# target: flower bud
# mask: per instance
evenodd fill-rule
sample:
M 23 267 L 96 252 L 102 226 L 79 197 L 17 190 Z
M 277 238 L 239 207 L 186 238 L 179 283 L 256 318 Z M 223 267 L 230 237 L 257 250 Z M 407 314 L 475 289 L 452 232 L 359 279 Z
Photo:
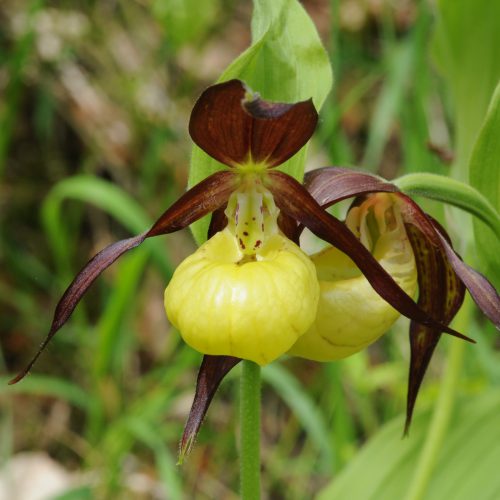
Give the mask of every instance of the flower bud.
M 390 328 L 399 316 L 398 312 L 377 294 L 349 257 L 332 246 L 310 257 L 316 266 L 320 287 L 320 297 L 316 319 L 311 327 L 296 343 L 289 352 L 289 354 L 319 361 L 325 361 L 339 359 L 352 355 L 375 341 Z M 398 206 L 398 199 L 391 194 L 380 193 L 368 197 L 361 205 L 351 209 L 348 214 L 346 223 L 405 292 L 411 296 L 415 294 L 417 286 L 417 271 L 413 253 Z
M 261 365 L 267 364 L 286 352 L 311 325 L 315 318 L 319 295 L 319 287 L 314 266 L 308 257 L 291 241 L 279 233 L 269 236 L 253 255 L 245 255 L 236 237 L 228 228 L 215 235 L 195 252 L 181 263 L 165 291 L 165 306 L 168 318 L 179 330 L 184 340 L 193 348 L 205 354 L 220 355 L 229 355 L 253 361 Z

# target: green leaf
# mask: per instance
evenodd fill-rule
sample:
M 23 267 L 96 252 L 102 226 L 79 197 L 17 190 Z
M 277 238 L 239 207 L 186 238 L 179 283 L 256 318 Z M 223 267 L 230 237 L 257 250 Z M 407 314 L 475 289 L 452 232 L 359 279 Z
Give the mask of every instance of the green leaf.
M 500 2 L 488 0 L 439 0 L 438 4 L 436 29 L 433 47 L 433 55 L 450 88 L 455 109 L 457 162 L 458 176 L 462 181 L 467 179 L 466 171 L 471 150 L 482 122 L 492 93 L 500 77 L 500 58 L 497 51 L 500 46 L 500 30 L 498 24 L 500 17 Z
M 470 183 L 479 190 L 495 209 L 500 213 L 500 83 L 499 83 L 492 98 L 487 115 L 477 141 L 474 147 L 469 168 Z M 474 226 L 476 241 L 476 247 L 483 264 L 482 270 L 499 289 L 500 286 L 500 264 L 498 256 L 500 251 L 499 233 L 492 228 L 488 228 L 475 221 Z
M 428 173 L 415 173 L 400 177 L 393 182 L 406 194 L 416 196 L 420 196 L 444 202 L 467 211 L 475 216 L 488 226 L 498 239 L 500 239 L 500 215 L 493 205 L 478 190 L 467 184 L 447 177 Z M 498 186 L 500 185 L 498 181 L 498 160 L 497 163 L 497 173 L 493 172 L 492 176 L 497 175 L 496 184 L 495 182 L 492 187 L 497 190 L 497 199 L 500 199 L 498 196 Z M 496 181 L 492 177 L 491 181 Z M 495 237 L 491 235 L 494 241 Z
M 497 473 L 500 450 L 495 444 L 500 438 L 500 427 L 498 423 L 498 413 L 500 409 L 500 394 L 498 390 L 493 390 L 480 396 L 464 399 L 457 405 L 434 472 L 425 496 L 425 500 L 439 500 L 450 498 L 457 500 L 469 500 L 473 498 L 497 498 L 500 491 L 500 477 Z M 415 419 L 410 437 L 402 440 L 403 417 L 399 417 L 382 428 L 361 450 L 349 464 L 318 496 L 318 500 L 342 499 L 359 500 L 404 499 L 419 457 L 429 418 L 429 413 L 417 415 Z
M 259 92 L 264 99 L 285 102 L 295 102 L 312 98 L 316 108 L 320 109 L 332 85 L 332 74 L 330 62 L 313 23 L 306 12 L 297 0 L 254 0 L 254 9 L 252 21 L 252 44 L 221 75 L 219 82 L 236 78 L 244 81 L 255 91 Z M 195 145 L 192 152 L 189 186 L 193 186 L 209 175 L 223 168 L 221 164 L 207 155 Z M 278 168 L 301 180 L 304 173 L 306 146 L 299 153 Z M 195 238 L 198 243 L 205 241 L 208 227 L 208 216 L 191 226 Z

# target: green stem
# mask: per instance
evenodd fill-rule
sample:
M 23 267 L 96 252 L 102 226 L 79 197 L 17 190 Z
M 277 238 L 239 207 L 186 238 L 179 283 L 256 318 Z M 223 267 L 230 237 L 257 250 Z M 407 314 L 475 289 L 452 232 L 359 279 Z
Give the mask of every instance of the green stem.
M 446 370 L 440 389 L 438 398 L 418 463 L 407 493 L 405 500 L 420 500 L 424 499 L 446 435 L 456 396 L 465 351 L 467 343 L 452 338 L 448 354 Z M 472 303 L 468 295 L 454 323 L 455 327 L 460 331 L 464 331 L 469 323 Z
M 241 431 L 240 456 L 241 472 L 240 476 L 241 494 L 241 500 L 260 500 L 260 391 L 261 383 L 260 378 L 261 374 L 259 365 L 250 361 L 243 360 L 242 365 L 240 403 L 240 417 Z

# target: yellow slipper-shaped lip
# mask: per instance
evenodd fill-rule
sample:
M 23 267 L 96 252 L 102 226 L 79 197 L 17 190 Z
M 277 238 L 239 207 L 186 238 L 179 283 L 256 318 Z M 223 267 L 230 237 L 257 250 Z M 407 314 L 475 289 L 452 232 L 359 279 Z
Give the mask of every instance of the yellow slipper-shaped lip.
M 184 340 L 192 347 L 202 353 L 216 355 L 229 355 L 253 361 L 261 365 L 269 363 L 287 351 L 314 321 L 319 297 L 319 286 L 314 265 L 306 254 L 296 245 L 281 234 L 272 235 L 252 258 L 243 255 L 234 235 L 227 229 L 218 233 L 182 262 L 165 291 L 165 306 L 168 318 L 179 330 Z

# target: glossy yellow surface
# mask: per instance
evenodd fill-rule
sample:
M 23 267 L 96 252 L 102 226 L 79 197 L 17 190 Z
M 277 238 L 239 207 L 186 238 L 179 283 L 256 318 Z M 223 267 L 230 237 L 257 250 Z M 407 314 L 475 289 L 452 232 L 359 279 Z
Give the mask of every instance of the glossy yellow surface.
M 352 355 L 375 341 L 389 329 L 399 316 L 398 312 L 387 303 L 373 290 L 368 281 L 354 264 L 346 255 L 334 248 L 330 247 L 325 250 L 310 257 L 316 266 L 321 289 L 317 315 L 313 324 L 306 334 L 302 336 L 290 350 L 289 354 L 319 361 L 335 360 Z M 362 206 L 352 210 L 348 217 L 348 224 L 361 240 L 372 252 L 382 266 L 410 296 L 414 296 L 417 286 L 417 272 L 414 257 L 397 204 L 397 199 L 389 194 L 378 194 L 370 197 Z
M 204 354 L 229 355 L 251 360 L 261 365 L 267 364 L 286 352 L 311 325 L 315 319 L 319 295 L 319 287 L 315 268 L 308 256 L 295 244 L 280 234 L 271 235 L 253 257 L 243 255 L 235 236 L 227 229 L 217 234 L 180 264 L 165 292 L 165 306 L 168 318 L 179 330 L 184 340 L 193 348 Z

